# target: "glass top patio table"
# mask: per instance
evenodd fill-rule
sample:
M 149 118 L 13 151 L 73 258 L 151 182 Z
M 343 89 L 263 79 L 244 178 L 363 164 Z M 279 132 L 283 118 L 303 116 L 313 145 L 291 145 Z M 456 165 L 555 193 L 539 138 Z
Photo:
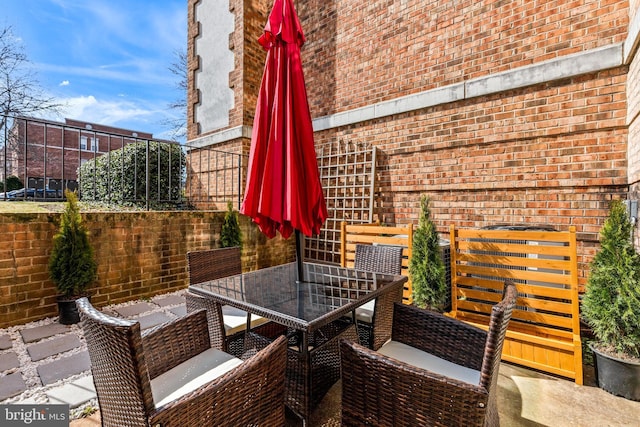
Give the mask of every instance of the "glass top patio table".
M 259 315 L 285 327 L 289 341 L 285 401 L 286 405 L 301 417 L 304 425 L 312 410 L 321 400 L 329 389 L 340 377 L 339 337 L 357 341 L 358 337 L 353 314 L 356 308 L 374 299 L 378 299 L 378 310 L 391 313 L 393 302 L 401 302 L 403 285 L 407 277 L 361 271 L 326 264 L 304 263 L 302 267 L 304 281 L 297 280 L 297 266 L 295 262 L 192 285 L 189 291 L 211 299 L 219 304 L 233 306 L 255 315 Z M 265 338 L 257 329 L 251 330 L 248 314 L 245 347 L 249 348 L 248 342 L 256 343 Z
M 304 262 L 303 267 L 303 282 L 297 280 L 296 262 L 294 262 L 189 286 L 190 291 L 213 299 L 223 304 L 233 306 L 303 332 L 310 333 L 331 322 L 347 315 L 358 307 L 386 293 L 395 291 L 406 282 L 407 277 L 360 271 L 331 265 Z

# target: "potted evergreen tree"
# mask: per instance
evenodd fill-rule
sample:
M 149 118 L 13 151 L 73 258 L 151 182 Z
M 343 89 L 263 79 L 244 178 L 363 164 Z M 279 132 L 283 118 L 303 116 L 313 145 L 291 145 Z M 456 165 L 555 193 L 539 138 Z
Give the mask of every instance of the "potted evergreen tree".
M 83 296 L 87 296 L 87 287 L 95 281 L 96 277 L 97 265 L 94 259 L 94 252 L 89 240 L 89 233 L 82 223 L 78 204 L 77 193 L 65 190 L 66 201 L 65 208 L 61 216 L 60 228 L 53 239 L 53 246 L 48 265 L 50 278 L 55 283 L 58 293 L 57 299 L 59 311 L 59 323 L 64 324 L 71 324 L 79 322 L 79 315 L 74 301 Z
M 600 232 L 600 249 L 592 261 L 582 305 L 582 315 L 586 323 L 592 328 L 595 340 L 590 346 L 593 352 L 598 385 L 607 392 L 640 402 L 640 258 L 633 244 L 631 235 L 632 227 L 625 205 L 621 200 L 614 200 L 611 206 L 610 213 Z
M 413 235 L 412 254 L 409 264 L 409 272 L 412 282 L 414 305 L 442 312 L 445 308 L 447 294 L 446 277 L 446 269 L 442 259 L 441 249 L 439 243 L 439 236 L 435 226 L 430 217 L 430 199 L 426 196 L 422 196 L 420 202 L 421 209 L 418 226 Z
M 220 247 L 224 248 L 231 247 L 242 247 L 241 238 L 241 231 L 238 219 L 238 213 L 233 210 L 232 202 L 228 202 L 227 209 L 221 231 L 220 240 Z

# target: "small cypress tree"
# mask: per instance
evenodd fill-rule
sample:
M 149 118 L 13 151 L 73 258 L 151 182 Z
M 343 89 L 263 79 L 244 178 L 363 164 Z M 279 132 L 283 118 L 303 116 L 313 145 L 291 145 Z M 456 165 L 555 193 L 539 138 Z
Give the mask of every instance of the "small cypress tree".
M 439 236 L 434 224 L 430 218 L 430 199 L 426 196 L 422 196 L 420 202 L 421 209 L 418 227 L 414 233 L 412 249 L 412 255 L 409 265 L 409 272 L 412 282 L 414 303 L 418 306 L 425 307 L 438 311 L 442 311 L 446 302 L 446 269 L 443 262 L 439 242 Z
M 232 202 L 228 202 L 228 209 L 225 216 L 221 231 L 220 242 L 220 247 L 225 248 L 229 247 L 242 246 L 241 239 L 241 231 L 238 219 L 238 213 L 233 210 Z
M 640 357 L 640 258 L 631 240 L 632 225 L 623 202 L 615 199 L 611 204 L 610 214 L 600 231 L 600 249 L 591 262 L 589 275 L 582 303 L 582 316 L 591 327 L 598 343 L 603 351 L 613 351 L 634 357 Z
M 65 194 L 67 201 L 61 217 L 60 228 L 53 240 L 53 246 L 49 262 L 49 274 L 51 279 L 56 285 L 60 295 L 71 298 L 84 295 L 87 287 L 96 279 L 97 265 L 94 259 L 94 252 L 89 240 L 88 231 L 82 223 L 76 193 L 66 190 Z

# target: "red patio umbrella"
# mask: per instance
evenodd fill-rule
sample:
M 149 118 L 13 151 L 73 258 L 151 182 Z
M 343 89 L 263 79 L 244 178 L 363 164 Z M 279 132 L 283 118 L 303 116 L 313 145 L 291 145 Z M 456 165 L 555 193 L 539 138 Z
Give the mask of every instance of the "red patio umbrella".
M 258 41 L 268 51 L 257 103 L 253 126 L 247 179 L 244 198 L 240 212 L 252 218 L 264 234 L 270 238 L 274 237 L 277 231 L 286 239 L 295 230 L 309 236 L 317 234 L 328 215 L 319 176 L 314 145 L 312 122 L 309 110 L 300 54 L 300 48 L 305 40 L 292 0 L 275 0 L 263 34 Z M 301 262 L 301 252 L 297 260 Z

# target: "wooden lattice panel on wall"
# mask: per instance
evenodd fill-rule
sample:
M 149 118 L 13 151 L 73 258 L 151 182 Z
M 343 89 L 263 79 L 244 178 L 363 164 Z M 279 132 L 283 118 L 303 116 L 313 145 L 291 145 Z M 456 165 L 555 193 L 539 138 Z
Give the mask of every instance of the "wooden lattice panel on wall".
M 316 147 L 319 171 L 329 216 L 318 236 L 305 239 L 305 258 L 312 260 L 334 263 L 340 263 L 340 226 L 342 221 L 347 221 L 352 224 L 373 223 L 376 163 L 376 148 L 368 144 L 359 144 L 343 141 L 336 141 Z

